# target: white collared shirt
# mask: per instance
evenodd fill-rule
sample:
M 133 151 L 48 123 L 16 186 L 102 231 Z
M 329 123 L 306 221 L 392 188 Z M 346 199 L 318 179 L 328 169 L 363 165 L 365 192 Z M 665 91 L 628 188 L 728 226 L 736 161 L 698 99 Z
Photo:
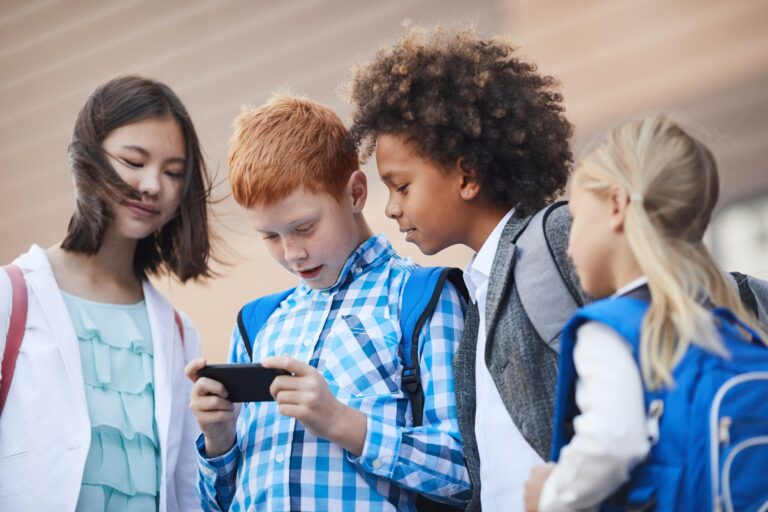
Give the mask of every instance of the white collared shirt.
M 491 269 L 503 229 L 514 212 L 512 209 L 504 216 L 491 233 L 477 254 L 472 257 L 465 270 L 464 279 L 473 300 L 478 305 L 479 321 L 475 368 L 476 396 L 475 432 L 480 462 L 481 494 L 481 503 L 483 511 L 524 511 L 524 486 L 532 467 L 544 462 L 525 439 L 508 413 L 485 362 L 486 334 L 486 300 Z
M 543 486 L 539 502 L 540 512 L 561 512 L 575 510 L 592 510 L 615 491 L 628 479 L 630 470 L 644 458 L 650 449 L 643 397 L 642 379 L 638 367 L 633 358 L 630 345 L 612 328 L 597 322 L 586 322 L 576 331 L 577 340 L 574 350 L 574 363 L 579 379 L 576 384 L 576 402 L 581 412 L 574 420 L 575 435 L 569 444 L 562 449 L 558 463 Z M 612 297 L 623 295 L 647 283 L 647 278 L 641 277 L 620 288 Z

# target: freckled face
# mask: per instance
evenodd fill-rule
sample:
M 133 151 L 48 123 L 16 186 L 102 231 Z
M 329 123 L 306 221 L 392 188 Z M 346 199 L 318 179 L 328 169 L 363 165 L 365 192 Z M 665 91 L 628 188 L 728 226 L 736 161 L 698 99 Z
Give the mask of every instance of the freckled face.
M 389 191 L 389 196 L 384 213 L 390 218 L 396 220 L 407 241 L 416 244 L 422 252 L 429 255 L 434 254 L 454 244 L 463 243 L 465 238 L 464 227 L 466 223 L 462 215 L 464 203 L 460 198 L 461 175 L 456 169 L 443 169 L 418 154 L 411 143 L 403 135 L 381 135 L 377 140 L 376 149 L 376 159 L 379 175 Z
M 583 289 L 594 297 L 603 297 L 615 292 L 610 273 L 613 263 L 612 259 L 615 253 L 616 241 L 614 233 L 610 226 L 611 214 L 610 200 L 607 195 L 585 188 L 583 172 L 580 168 L 574 174 L 568 205 L 572 215 L 572 222 L 569 238 L 568 254 L 572 259 Z
M 312 289 L 325 289 L 335 284 L 349 256 L 359 246 L 358 233 L 354 218 L 354 212 L 347 197 L 338 200 L 326 192 L 316 193 L 302 187 L 279 201 L 246 209 L 246 213 L 255 230 L 260 233 L 271 256 L 287 270 L 301 277 Z

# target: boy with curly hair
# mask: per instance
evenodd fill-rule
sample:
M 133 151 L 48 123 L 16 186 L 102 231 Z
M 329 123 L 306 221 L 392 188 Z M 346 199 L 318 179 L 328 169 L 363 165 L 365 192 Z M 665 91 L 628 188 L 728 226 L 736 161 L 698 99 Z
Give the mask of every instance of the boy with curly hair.
M 229 176 L 234 198 L 243 208 L 273 258 L 302 282 L 286 294 L 265 322 L 244 340 L 238 327 L 233 330 L 229 363 L 256 362 L 291 373 L 276 378 L 269 389 L 276 402 L 251 402 L 236 408 L 220 383 L 196 374 L 206 361 L 193 360 L 185 370 L 194 382 L 191 406 L 203 433 L 198 441 L 199 475 L 197 491 L 203 510 L 391 511 L 414 510 L 417 495 L 456 505 L 466 503 L 471 485 L 463 461 L 455 408 L 452 361 L 463 324 L 462 300 L 453 285 L 443 287 L 433 312 L 419 332 L 419 364 L 423 394 L 424 425 L 415 427 L 409 397 L 401 391 L 403 362 L 399 352 L 401 304 L 404 287 L 416 265 L 398 256 L 383 235 L 373 235 L 363 215 L 368 186 L 343 123 L 330 108 L 305 99 L 282 95 L 240 115 L 229 149 Z
M 379 174 L 390 192 L 385 214 L 397 221 L 406 239 L 430 255 L 457 243 L 468 246 L 476 252 L 465 269 L 465 280 L 473 300 L 467 315 L 462 340 L 454 362 L 459 423 L 464 442 L 464 455 L 475 490 L 468 510 L 523 510 L 523 487 L 532 467 L 549 457 L 558 358 L 556 342 L 541 339 L 523 307 L 514 276 L 516 259 L 515 241 L 533 215 L 563 192 L 571 169 L 571 124 L 564 118 L 562 100 L 553 78 L 537 73 L 535 66 L 519 59 L 511 45 L 502 38 L 482 39 L 471 29 L 457 30 L 414 28 L 394 45 L 380 49 L 368 63 L 356 67 L 348 90 L 353 107 L 352 139 L 365 159 L 375 151 Z M 543 287 L 557 279 L 585 300 L 565 253 L 570 220 L 566 208 L 555 209 L 545 223 L 554 258 L 568 271 L 541 276 Z

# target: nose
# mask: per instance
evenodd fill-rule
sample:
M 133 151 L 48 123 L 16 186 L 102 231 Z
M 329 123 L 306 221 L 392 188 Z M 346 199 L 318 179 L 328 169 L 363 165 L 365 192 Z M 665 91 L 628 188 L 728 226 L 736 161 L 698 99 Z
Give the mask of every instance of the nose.
M 297 263 L 307 258 L 307 253 L 302 244 L 294 238 L 287 237 L 283 239 L 283 257 L 287 263 Z
M 402 214 L 402 209 L 397 201 L 393 200 L 392 196 L 390 196 L 385 206 L 385 215 L 391 219 L 395 219 L 399 218 Z
M 149 196 L 153 197 L 158 195 L 161 189 L 160 170 L 155 168 L 145 167 L 139 182 L 139 192 L 144 196 Z

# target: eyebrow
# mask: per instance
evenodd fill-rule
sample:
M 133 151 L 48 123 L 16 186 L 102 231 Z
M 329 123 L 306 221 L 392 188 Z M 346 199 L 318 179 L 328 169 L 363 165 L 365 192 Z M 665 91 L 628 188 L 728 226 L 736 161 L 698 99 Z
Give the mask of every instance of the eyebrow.
M 380 175 L 380 179 L 385 182 L 392 182 L 393 178 L 394 178 L 403 171 L 401 171 L 390 169 Z
M 121 148 L 135 151 L 141 154 L 146 157 L 150 157 L 150 153 L 144 148 L 139 146 L 129 145 L 123 145 Z M 168 158 L 163 162 L 167 164 L 170 163 L 182 163 L 182 164 L 186 163 L 186 159 L 178 156 Z
M 300 217 L 288 223 L 288 225 L 294 227 L 313 222 L 317 222 L 318 216 L 315 212 L 302 217 Z

